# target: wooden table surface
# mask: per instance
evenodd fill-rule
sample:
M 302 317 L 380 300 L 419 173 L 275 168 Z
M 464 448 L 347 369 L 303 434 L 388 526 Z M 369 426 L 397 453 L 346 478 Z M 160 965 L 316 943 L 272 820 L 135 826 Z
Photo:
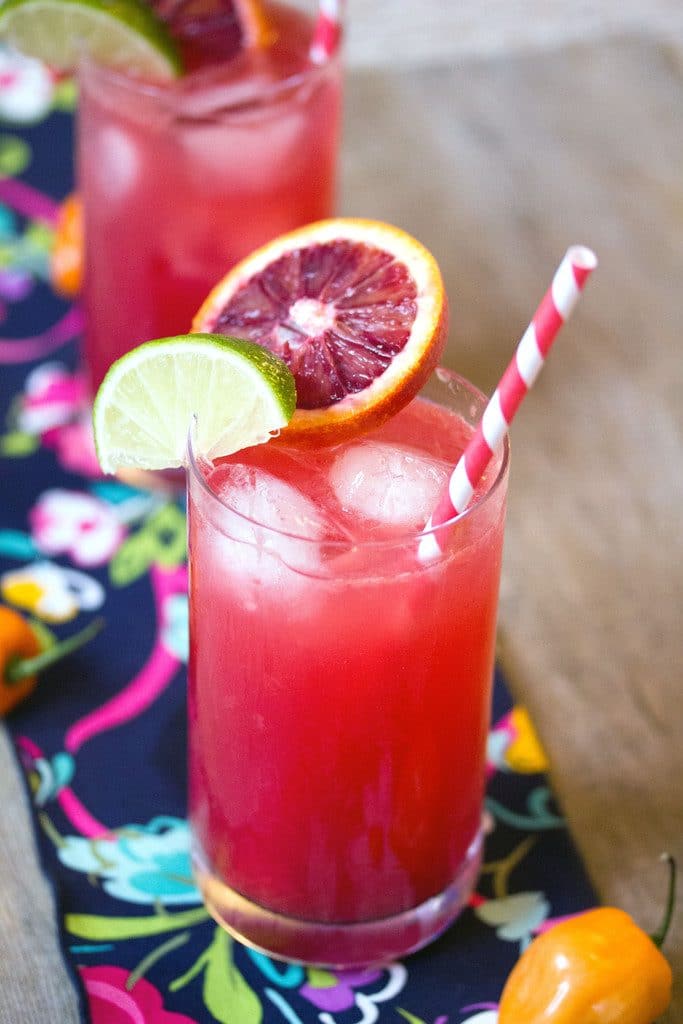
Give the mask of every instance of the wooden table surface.
M 529 706 L 551 759 L 553 782 L 601 898 L 624 907 L 649 929 L 658 922 L 666 880 L 658 855 L 668 849 L 683 862 L 683 703 L 680 698 L 683 600 L 683 401 L 683 51 L 672 44 L 633 37 L 572 46 L 546 55 L 499 57 L 403 71 L 357 69 L 349 75 L 342 183 L 342 212 L 391 220 L 413 232 L 435 252 L 445 272 L 454 315 L 447 362 L 488 391 L 494 386 L 565 248 L 575 240 L 594 246 L 602 262 L 515 427 L 501 618 L 516 695 Z M 74 1022 L 75 1001 L 59 963 L 49 893 L 36 867 L 28 819 L 5 734 L 0 737 L 0 1023 Z M 675 969 L 677 989 L 668 1024 L 683 1018 L 683 930 L 679 911 L 667 949 Z

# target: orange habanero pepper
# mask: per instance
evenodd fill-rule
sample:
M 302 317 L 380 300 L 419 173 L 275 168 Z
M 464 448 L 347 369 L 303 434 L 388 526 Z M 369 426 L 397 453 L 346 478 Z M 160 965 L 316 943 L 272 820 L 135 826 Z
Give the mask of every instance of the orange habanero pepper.
M 19 613 L 8 607 L 0 605 L 0 718 L 6 714 L 34 690 L 39 672 L 81 647 L 96 635 L 103 626 L 103 620 L 96 619 L 78 633 L 42 651 L 38 638 L 29 624 Z
M 670 923 L 675 899 L 675 861 L 667 855 L 670 868 L 669 892 L 664 920 L 658 932 L 652 938 L 639 928 L 628 914 L 616 908 L 597 908 L 562 921 L 534 940 L 516 964 L 505 985 L 499 1007 L 499 1024 L 651 1024 L 668 1008 L 671 998 L 672 970 L 660 950 Z

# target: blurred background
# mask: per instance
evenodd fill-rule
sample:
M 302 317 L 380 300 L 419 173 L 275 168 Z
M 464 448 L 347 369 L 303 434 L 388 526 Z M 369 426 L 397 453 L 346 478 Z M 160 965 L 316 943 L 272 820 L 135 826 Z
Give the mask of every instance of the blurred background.
M 404 0 L 347 0 L 348 20 L 347 55 L 350 66 L 418 66 L 423 64 L 446 63 L 466 58 L 531 52 L 585 40 L 594 40 L 627 33 L 655 37 L 683 34 L 683 6 L 676 0 L 599 0 L 570 3 L 565 0 L 518 0 L 513 5 L 505 0 L 480 0 L 476 3 L 460 3 L 449 0 L 422 0 L 417 4 Z

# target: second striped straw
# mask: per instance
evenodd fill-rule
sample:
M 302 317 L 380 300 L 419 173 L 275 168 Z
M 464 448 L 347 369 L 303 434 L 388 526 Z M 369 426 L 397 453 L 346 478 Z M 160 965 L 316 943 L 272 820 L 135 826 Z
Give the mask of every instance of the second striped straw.
M 342 32 L 344 0 L 320 0 L 318 15 L 313 34 L 309 55 L 313 64 L 324 64 L 335 54 L 340 44 Z
M 598 264 L 595 254 L 585 246 L 573 246 L 567 251 L 554 276 L 552 282 L 517 347 L 515 354 L 505 371 L 471 439 L 453 471 L 448 485 L 427 524 L 419 546 L 419 558 L 426 562 L 438 556 L 442 552 L 443 532 L 433 529 L 446 523 L 466 508 L 490 460 L 501 448 L 513 418 L 525 396 L 531 388 L 544 364 L 547 355 L 560 329 L 569 317 L 589 276 Z

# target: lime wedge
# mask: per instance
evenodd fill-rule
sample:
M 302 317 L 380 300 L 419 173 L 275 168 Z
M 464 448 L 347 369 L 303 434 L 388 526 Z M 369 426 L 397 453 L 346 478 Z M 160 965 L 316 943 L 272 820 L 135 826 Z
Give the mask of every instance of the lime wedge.
M 282 360 L 255 344 L 220 335 L 194 334 L 149 341 L 134 349 L 113 364 L 104 379 L 95 398 L 93 417 L 95 443 L 101 468 L 107 473 L 123 467 L 154 470 L 178 467 L 185 463 L 188 432 L 195 416 L 194 444 L 198 453 L 212 459 L 266 441 L 289 422 L 296 404 L 295 380 Z
M 57 71 L 68 72 L 75 70 L 80 59 L 85 56 L 105 66 L 153 80 L 174 78 L 183 71 L 178 49 L 167 27 L 147 5 L 137 0 L 15 0 L 5 0 L 0 6 L 0 37 L 22 53 L 39 59 Z

